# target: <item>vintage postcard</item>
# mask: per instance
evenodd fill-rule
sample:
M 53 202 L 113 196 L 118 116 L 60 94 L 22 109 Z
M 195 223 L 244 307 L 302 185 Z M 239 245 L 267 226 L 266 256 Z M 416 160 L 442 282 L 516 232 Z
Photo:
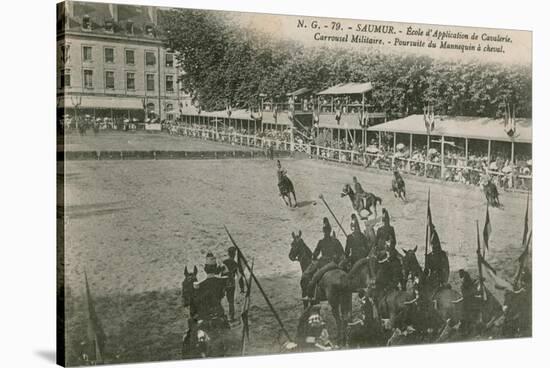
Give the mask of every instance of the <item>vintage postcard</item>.
M 531 337 L 532 131 L 532 33 L 528 31 L 352 19 L 246 13 L 136 5 L 67 1 L 57 4 L 58 322 L 58 365 L 75 366 L 335 350 L 400 345 Z

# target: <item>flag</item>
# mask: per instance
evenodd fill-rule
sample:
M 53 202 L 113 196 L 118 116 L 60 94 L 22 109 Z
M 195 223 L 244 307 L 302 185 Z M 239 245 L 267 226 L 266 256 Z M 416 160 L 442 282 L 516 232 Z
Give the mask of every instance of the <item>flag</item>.
M 92 353 L 90 355 L 91 359 L 95 362 L 103 363 L 103 352 L 105 345 L 105 340 L 106 336 L 99 320 L 96 313 L 94 303 L 89 286 L 87 276 L 85 272 L 85 282 L 87 301 L 88 323 L 87 330 L 89 342 L 90 342 L 92 346 L 91 349 Z
M 428 247 L 429 248 L 431 242 L 433 225 L 430 204 L 430 188 L 428 192 L 427 213 L 426 235 L 425 254 L 425 268 L 427 264 Z
M 237 255 L 237 271 L 236 271 L 238 279 L 238 282 L 241 292 L 248 292 L 246 288 L 245 287 L 248 283 L 247 284 L 246 278 L 244 272 L 245 267 L 241 253 L 238 250 Z
M 502 277 L 498 275 L 495 269 L 478 253 L 478 259 L 482 270 L 484 274 L 488 276 L 492 281 L 496 289 L 512 291 L 514 290 L 513 285 Z
M 524 226 L 523 238 L 522 242 L 523 250 L 518 259 L 519 267 L 514 279 L 514 286 L 517 286 L 520 277 L 525 265 L 529 251 L 529 245 L 531 238 L 531 233 L 529 233 L 529 193 L 527 197 L 526 213 L 525 211 Z
M 489 212 L 489 207 L 487 203 L 486 214 L 486 218 L 484 227 L 483 232 L 483 238 L 485 249 L 489 250 L 489 240 L 492 229 L 490 221 Z
M 518 264 L 519 262 L 518 270 L 514 278 L 514 286 L 517 286 L 518 283 L 523 271 L 525 268 L 527 261 L 529 253 L 529 247 L 531 240 L 532 233 L 529 233 L 524 249 L 518 258 Z
M 479 223 L 476 219 L 477 240 L 477 251 L 478 265 L 479 283 L 479 287 L 482 294 L 483 300 L 484 301 L 486 301 L 486 297 L 484 284 L 483 281 L 484 281 L 483 274 L 483 267 L 482 262 L 483 258 L 481 252 L 480 238 L 479 231 Z

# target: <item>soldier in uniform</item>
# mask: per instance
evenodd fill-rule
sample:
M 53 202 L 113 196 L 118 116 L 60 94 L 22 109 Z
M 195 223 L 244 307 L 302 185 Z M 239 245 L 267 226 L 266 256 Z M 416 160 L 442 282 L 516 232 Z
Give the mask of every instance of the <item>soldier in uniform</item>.
M 277 177 L 279 190 L 282 195 L 282 191 L 284 183 L 284 178 L 285 178 L 287 173 L 285 169 L 282 166 L 279 159 L 278 161 L 277 159 Z
M 361 201 L 367 197 L 368 195 L 363 189 L 357 178 L 354 175 L 353 179 L 354 189 L 356 197 L 355 201 L 356 201 L 355 207 L 358 208 L 364 207 L 361 205 Z
M 313 305 L 305 311 L 301 317 L 298 325 L 297 342 L 301 350 L 308 351 L 329 350 L 333 348 L 333 346 L 329 339 L 329 335 L 324 321 L 321 315 L 321 309 L 320 305 Z
M 345 255 L 349 260 L 350 264 L 350 268 L 359 260 L 368 256 L 370 252 L 370 246 L 367 238 L 361 231 L 359 223 L 356 214 L 351 214 L 352 220 L 351 225 L 352 233 L 347 237 L 345 249 Z
M 395 230 L 390 224 L 390 219 L 388 211 L 384 208 L 382 209 L 383 217 L 383 225 L 377 230 L 376 237 L 376 247 L 378 251 L 391 250 L 391 249 L 395 250 L 396 242 Z M 386 244 L 388 244 L 389 249 L 386 249 Z
M 458 272 L 459 276 L 462 281 L 461 288 L 462 297 L 457 300 L 453 301 L 453 303 L 463 302 L 463 314 L 460 327 L 464 334 L 469 334 L 475 326 L 475 325 L 479 320 L 479 310 L 481 299 L 480 291 L 479 291 L 470 275 L 467 271 L 460 269 Z
M 217 276 L 220 270 L 215 258 L 211 252 L 207 252 L 206 261 L 204 266 L 204 270 L 206 274 L 206 279 L 200 282 L 194 284 L 196 291 L 196 297 L 197 315 L 195 318 L 202 321 L 215 330 L 228 328 L 225 312 L 222 306 L 221 301 L 225 295 L 227 279 Z
M 323 220 L 323 229 L 324 237 L 318 243 L 313 253 L 312 257 L 313 261 L 303 274 L 302 279 L 302 285 L 308 285 L 308 297 L 305 299 L 312 300 L 316 285 L 310 285 L 310 282 L 315 272 L 330 262 L 334 262 L 337 265 L 344 256 L 343 247 L 337 238 L 331 236 L 332 229 L 328 219 L 326 216 Z
M 442 250 L 438 234 L 433 225 L 432 224 L 431 237 L 431 243 L 432 251 L 428 255 L 425 270 L 425 274 L 430 283 L 437 288 L 441 287 L 447 284 L 449 276 L 449 263 L 447 253 Z
M 225 296 L 228 303 L 229 309 L 229 317 L 231 322 L 235 321 L 235 314 L 234 299 L 236 287 L 235 279 L 237 274 L 242 275 L 243 271 L 240 266 L 235 260 L 236 252 L 236 248 L 232 246 L 228 248 L 227 253 L 228 257 L 223 260 L 223 265 L 221 273 L 221 276 L 226 278 Z M 239 285 L 241 293 L 244 293 L 244 281 L 241 276 L 239 279 Z

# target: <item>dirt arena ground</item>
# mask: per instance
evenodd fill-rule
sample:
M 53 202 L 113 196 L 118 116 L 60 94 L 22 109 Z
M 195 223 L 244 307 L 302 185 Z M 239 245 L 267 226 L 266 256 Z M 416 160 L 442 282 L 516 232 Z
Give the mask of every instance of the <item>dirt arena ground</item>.
M 110 363 L 179 359 L 186 314 L 182 308 L 179 291 L 184 267 L 199 266 L 199 279 L 204 277 L 201 266 L 209 249 L 221 260 L 230 242 L 222 227 L 226 225 L 246 256 L 255 261 L 255 272 L 290 333 L 294 334 L 301 307 L 299 287 L 300 266 L 288 260 L 292 231 L 302 230 L 305 243 L 312 249 L 322 236 L 322 218 L 331 216 L 317 197 L 322 193 L 337 216 L 343 219 L 347 230 L 352 211 L 349 198 L 339 198 L 342 187 L 356 175 L 365 189 L 382 197 L 396 231 L 398 247 L 424 249 L 427 191 L 430 186 L 433 218 L 444 248 L 449 254 L 453 283 L 457 282 L 456 270 L 463 268 L 476 272 L 475 220 L 479 220 L 481 232 L 485 216 L 485 199 L 478 188 L 424 181 L 406 177 L 409 200 L 406 204 L 395 199 L 390 191 L 391 174 L 309 160 L 283 160 L 296 189 L 299 207 L 294 209 L 285 208 L 278 195 L 274 160 L 244 160 L 84 161 L 65 162 L 65 240 L 67 342 L 70 363 L 78 363 L 79 345 L 86 335 L 84 312 L 84 270 L 96 300 L 96 308 L 108 337 L 106 359 Z M 514 273 L 521 246 L 526 194 L 504 193 L 501 198 L 504 209 L 490 209 L 493 231 L 487 260 L 500 272 L 509 277 Z M 255 287 L 250 312 L 251 340 L 247 350 L 250 354 L 277 353 L 283 341 L 278 325 Z M 328 307 L 323 306 L 323 315 L 330 315 Z M 338 233 L 341 243 L 346 239 Z

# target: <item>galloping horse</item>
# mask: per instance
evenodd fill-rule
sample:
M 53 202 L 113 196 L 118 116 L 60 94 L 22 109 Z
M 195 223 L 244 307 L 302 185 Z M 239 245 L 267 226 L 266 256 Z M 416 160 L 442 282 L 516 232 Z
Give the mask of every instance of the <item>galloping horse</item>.
M 228 328 L 224 328 L 220 326 L 219 320 L 197 321 L 193 317 L 197 312 L 199 307 L 196 302 L 196 291 L 194 284 L 197 280 L 197 267 L 194 266 L 193 272 L 189 272 L 185 266 L 184 273 L 185 277 L 182 283 L 182 301 L 184 307 L 189 307 L 191 318 L 188 319 L 188 329 L 184 337 L 182 347 L 182 354 L 184 358 L 195 358 L 220 357 L 238 355 L 240 351 L 240 339 Z
M 279 189 L 280 193 L 281 196 L 286 205 L 291 207 L 296 207 L 297 206 L 297 202 L 294 187 L 292 182 L 285 174 L 281 179 L 281 180 L 278 184 Z M 291 194 L 294 199 L 294 206 L 292 204 L 292 202 L 290 194 Z M 286 199 L 286 198 L 288 198 L 288 203 Z
M 492 180 L 490 180 L 486 183 L 482 183 L 482 185 L 483 191 L 488 202 L 490 206 L 495 207 L 500 207 L 501 205 L 499 199 L 499 195 L 498 190 L 496 186 Z
M 399 198 L 405 201 L 406 201 L 406 196 L 405 183 L 398 171 L 394 171 L 394 176 L 392 180 L 392 190 L 396 198 Z
M 361 218 L 362 220 L 366 220 L 369 216 L 373 214 L 370 208 L 374 209 L 375 218 L 377 218 L 377 203 L 382 204 L 382 198 L 378 197 L 372 193 L 366 193 L 366 199 L 359 201 L 359 205 L 357 205 L 356 198 L 356 194 L 352 189 L 350 184 L 346 184 L 342 190 L 341 197 L 349 196 L 353 208 Z M 367 216 L 362 216 L 361 211 L 367 210 L 368 212 Z

